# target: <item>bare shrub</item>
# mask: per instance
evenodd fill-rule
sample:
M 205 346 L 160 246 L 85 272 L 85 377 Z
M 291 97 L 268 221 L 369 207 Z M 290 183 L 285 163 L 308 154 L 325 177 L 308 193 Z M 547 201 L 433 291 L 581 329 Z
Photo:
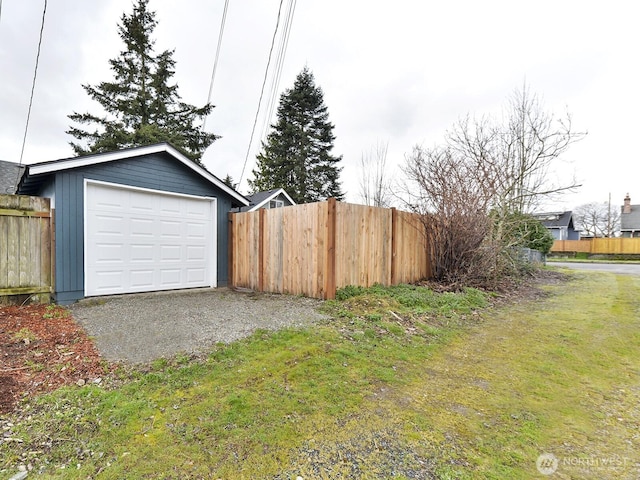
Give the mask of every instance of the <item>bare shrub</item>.
M 454 284 L 485 284 L 498 282 L 504 276 L 523 273 L 522 259 L 516 248 L 524 246 L 523 223 L 531 221 L 528 214 L 545 199 L 574 189 L 578 186 L 573 177 L 557 183 L 551 174 L 552 167 L 570 145 L 585 135 L 572 130 L 570 115 L 557 119 L 543 110 L 536 96 L 530 94 L 526 88 L 513 94 L 502 122 L 485 116 L 477 120 L 468 117 L 457 122 L 445 136 L 443 145 L 428 149 L 416 147 L 407 158 L 404 170 L 408 182 L 403 189 L 405 206 L 424 215 L 435 279 Z

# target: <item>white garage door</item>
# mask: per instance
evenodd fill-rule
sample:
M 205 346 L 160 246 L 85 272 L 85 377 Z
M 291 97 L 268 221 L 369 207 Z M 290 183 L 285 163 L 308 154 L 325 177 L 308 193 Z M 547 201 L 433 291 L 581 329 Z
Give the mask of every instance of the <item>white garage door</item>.
M 187 288 L 215 286 L 215 254 L 216 250 L 215 219 L 215 199 L 168 194 L 161 192 L 125 187 L 119 185 L 91 182 L 85 182 L 85 295 L 90 296 Z

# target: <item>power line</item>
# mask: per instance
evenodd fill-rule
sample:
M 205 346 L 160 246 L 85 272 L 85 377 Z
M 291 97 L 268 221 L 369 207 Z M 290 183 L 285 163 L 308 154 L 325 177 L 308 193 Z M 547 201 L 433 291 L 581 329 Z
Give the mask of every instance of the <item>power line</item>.
M 30 120 L 31 113 L 36 82 L 40 55 L 47 7 L 47 0 L 44 0 L 44 4 L 40 31 L 35 64 L 33 79 L 29 102 L 27 117 L 25 127 L 19 162 L 19 166 L 21 166 L 23 161 L 23 157 Z M 16 181 L 16 189 L 19 179 L 19 172 Z
M 39 38 L 36 57 L 34 72 L 31 89 L 26 122 L 19 162 L 21 166 L 23 159 L 23 155 L 25 147 L 28 130 L 33 102 L 38 68 L 42 42 L 47 6 L 47 0 L 44 0 L 44 6 L 42 16 L 41 26 L 39 34 Z
M 240 178 L 238 185 L 240 185 L 242 181 L 251 147 L 253 140 L 263 97 L 269 69 L 271 62 L 272 55 L 280 21 L 283 2 L 285 0 L 280 0 L 276 24 L 269 52 L 268 61 L 266 67 L 260 94 L 258 105 L 255 116 L 247 150 Z
M 269 95 L 268 108 L 265 114 L 261 136 L 261 140 L 264 140 L 270 127 L 270 121 L 273 115 L 273 111 L 276 103 L 283 67 L 289 40 L 293 17 L 295 12 L 296 0 L 289 0 L 284 27 L 281 35 L 278 53 L 276 60 L 276 66 L 272 78 L 271 90 Z
M 222 41 L 225 24 L 227 15 L 229 0 L 225 0 L 222 18 L 220 27 L 218 40 L 214 62 L 211 77 L 209 90 L 207 100 L 207 104 L 211 103 L 214 81 L 221 48 Z M 207 115 L 203 121 L 202 129 L 204 132 L 206 125 Z

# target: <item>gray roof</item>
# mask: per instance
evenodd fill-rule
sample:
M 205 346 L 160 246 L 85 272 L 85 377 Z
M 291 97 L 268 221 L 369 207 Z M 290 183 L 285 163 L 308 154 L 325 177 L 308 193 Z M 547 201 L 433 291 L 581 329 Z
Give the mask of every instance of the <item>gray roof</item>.
M 278 197 L 282 199 L 286 199 L 285 205 L 296 205 L 296 203 L 287 193 L 283 188 L 277 188 L 267 191 L 257 192 L 246 197 L 250 202 L 249 206 L 240 208 L 240 212 L 253 211 L 265 206 L 269 201 Z
M 263 202 L 272 196 L 281 189 L 278 188 L 270 190 L 267 191 L 257 192 L 251 195 L 246 196 L 250 201 L 250 205 L 257 205 Z
M 637 231 L 640 230 L 640 205 L 631 205 L 631 213 L 621 213 L 621 231 L 629 230 L 633 230 Z M 623 211 L 624 207 L 621 207 L 621 212 Z
M 14 194 L 16 191 L 16 186 L 24 172 L 25 167 L 14 162 L 9 162 L 0 160 L 0 194 Z
M 532 215 L 536 218 L 547 228 L 557 228 L 573 226 L 572 215 L 572 211 L 564 211 L 566 212 L 561 212 L 539 213 Z
M 61 171 L 131 158 L 146 155 L 160 153 L 166 153 L 192 170 L 231 196 L 242 205 L 249 205 L 247 198 L 229 186 L 205 168 L 192 161 L 167 142 L 156 144 L 127 148 L 110 152 L 98 153 L 75 157 L 71 157 L 57 160 L 41 162 L 29 165 L 27 173 L 23 177 L 19 189 L 27 194 L 34 189 L 34 185 L 39 185 L 48 174 Z

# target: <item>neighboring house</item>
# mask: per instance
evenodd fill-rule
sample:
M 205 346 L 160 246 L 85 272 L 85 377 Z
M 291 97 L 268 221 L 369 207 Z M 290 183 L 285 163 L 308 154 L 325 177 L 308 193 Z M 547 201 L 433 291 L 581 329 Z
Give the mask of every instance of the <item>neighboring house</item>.
M 16 192 L 16 188 L 23 173 L 24 173 L 25 167 L 16 163 L 0 160 L 0 194 L 13 194 Z
M 555 240 L 579 240 L 580 238 L 579 230 L 575 229 L 573 218 L 572 211 L 567 211 L 563 212 L 555 212 L 532 214 L 536 219 L 540 220 L 543 225 L 549 230 Z
M 621 209 L 621 236 L 629 238 L 632 237 L 640 237 L 640 205 L 632 205 L 629 194 L 628 193 L 624 199 L 624 203 Z
M 262 192 L 258 192 L 252 195 L 247 196 L 247 198 L 250 202 L 249 206 L 240 208 L 240 211 L 244 212 L 249 211 L 254 211 L 263 208 L 269 209 L 274 208 L 278 208 L 286 206 L 296 205 L 296 202 L 288 195 L 284 189 L 280 188 Z
M 228 213 L 231 209 L 249 205 L 246 198 L 166 143 L 28 165 L 18 189 L 20 194 L 48 197 L 55 212 L 55 301 L 65 304 L 90 296 L 200 287 L 213 287 L 227 283 L 228 261 Z

